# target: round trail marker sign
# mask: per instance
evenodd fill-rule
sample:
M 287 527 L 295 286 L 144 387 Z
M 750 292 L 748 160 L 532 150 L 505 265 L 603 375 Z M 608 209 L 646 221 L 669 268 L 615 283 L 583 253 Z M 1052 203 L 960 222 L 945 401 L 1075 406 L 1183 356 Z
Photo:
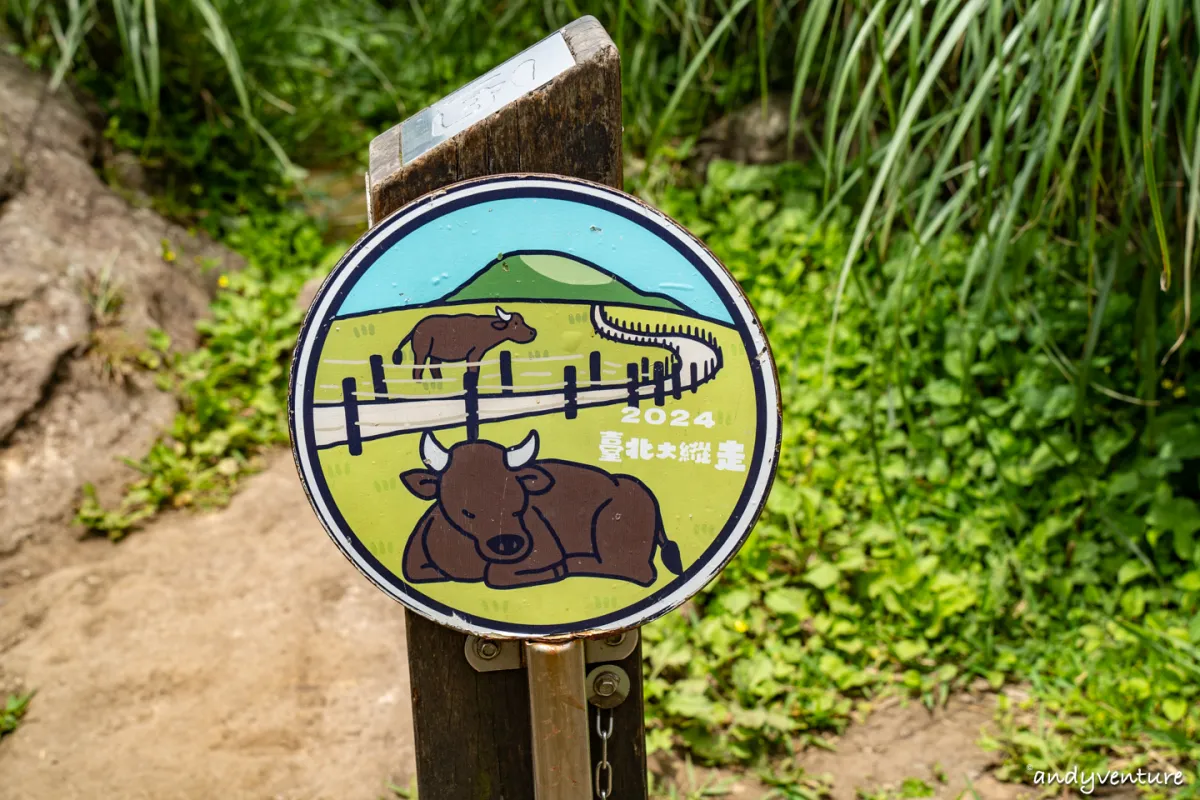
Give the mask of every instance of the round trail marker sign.
M 454 629 L 485 636 L 529 638 L 595 634 L 634 627 L 677 607 L 714 577 L 743 543 L 763 504 L 776 467 L 780 430 L 778 385 L 768 345 L 755 315 L 733 278 L 703 245 L 671 219 L 624 193 L 595 184 L 551 176 L 506 176 L 458 183 L 403 207 L 363 236 L 324 281 L 304 324 L 292 368 L 291 429 L 298 469 L 313 507 L 336 544 L 371 581 L 413 611 Z

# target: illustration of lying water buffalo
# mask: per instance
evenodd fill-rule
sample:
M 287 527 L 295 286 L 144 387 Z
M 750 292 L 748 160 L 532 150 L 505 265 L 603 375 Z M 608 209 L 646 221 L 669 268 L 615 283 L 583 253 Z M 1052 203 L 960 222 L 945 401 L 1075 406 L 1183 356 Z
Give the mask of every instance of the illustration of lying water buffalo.
M 505 340 L 523 344 L 533 341 L 537 331 L 528 326 L 520 313 L 509 313 L 496 305 L 494 316 L 469 314 L 449 315 L 431 315 L 421 319 L 397 346 L 392 355 L 392 364 L 401 365 L 404 347 L 411 341 L 415 358 L 413 377 L 419 380 L 423 375 L 422 365 L 464 361 L 475 362 L 481 360 L 485 353 Z M 442 379 L 441 368 L 430 367 L 432 378 Z M 478 366 L 467 366 L 468 372 L 478 372 Z
M 489 441 L 462 442 L 445 450 L 428 431 L 421 438 L 421 455 L 428 468 L 408 471 L 400 476 L 407 488 L 419 498 L 436 501 L 420 519 L 405 547 L 403 573 L 410 583 L 450 581 L 479 582 L 498 589 L 547 583 L 578 575 L 616 578 L 649 587 L 657 577 L 654 554 L 660 548 L 664 566 L 676 576 L 682 573 L 679 547 L 667 538 L 656 498 L 642 481 L 627 475 L 613 475 L 594 467 L 562 460 L 535 460 L 539 441 L 535 430 L 519 445 L 508 449 Z

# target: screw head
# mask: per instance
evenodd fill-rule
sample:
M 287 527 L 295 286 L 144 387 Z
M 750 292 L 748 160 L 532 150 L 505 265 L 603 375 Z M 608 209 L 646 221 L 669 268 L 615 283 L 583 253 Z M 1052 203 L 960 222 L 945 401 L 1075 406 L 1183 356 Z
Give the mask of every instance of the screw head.
M 494 641 L 483 639 L 478 639 L 475 644 L 475 651 L 477 656 L 484 660 L 491 660 L 497 657 L 500 652 L 500 647 L 498 643 Z
M 622 632 L 608 636 L 604 641 L 605 644 L 611 647 L 618 647 L 623 643 L 626 637 L 626 633 Z
M 620 683 L 619 678 L 615 673 L 605 671 L 598 675 L 595 680 L 593 686 L 595 693 L 601 697 L 610 697 L 617 692 Z

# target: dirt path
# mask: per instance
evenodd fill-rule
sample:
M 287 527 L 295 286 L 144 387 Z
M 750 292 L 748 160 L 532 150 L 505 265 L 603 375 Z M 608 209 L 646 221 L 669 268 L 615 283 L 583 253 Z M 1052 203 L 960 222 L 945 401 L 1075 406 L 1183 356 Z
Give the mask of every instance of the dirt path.
M 383 796 L 388 778 L 407 786 L 414 759 L 401 608 L 365 582 L 327 540 L 304 498 L 289 456 L 280 452 L 265 473 L 251 479 L 229 508 L 207 515 L 169 515 L 117 546 L 94 542 L 108 553 L 0 592 L 0 669 L 39 690 L 23 726 L 0 744 L 0 799 L 273 798 L 372 800 Z
M 995 697 L 989 694 L 980 696 L 962 695 L 950 699 L 946 706 L 930 711 L 916 701 L 893 698 L 881 704 L 863 723 L 850 727 L 837 742 L 837 750 L 833 752 L 813 748 L 802 755 L 799 762 L 809 774 L 829 776 L 833 788 L 831 800 L 854 800 L 857 790 L 868 792 L 890 791 L 903 797 L 902 784 L 909 779 L 921 782 L 932 789 L 934 798 L 972 798 L 976 795 L 984 800 L 1012 800 L 1033 795 L 1022 786 L 999 783 L 990 773 L 1000 762 L 999 755 L 981 750 L 976 744 L 986 730 L 992 728 L 995 709 Z
M 701 334 L 700 326 L 696 326 L 696 332 L 692 334 L 690 326 L 686 333 L 676 329 L 663 332 L 640 332 L 631 330 L 629 326 L 614 322 L 608 317 L 606 307 L 595 303 L 592 307 L 592 324 L 597 333 L 604 338 L 614 341 L 667 348 L 679 360 L 681 368 L 681 389 L 691 389 L 712 378 L 721 365 L 721 355 L 714 339 L 707 339 L 708 333 Z M 669 378 L 666 384 L 673 389 L 673 382 Z
M 283 798 L 290 800 L 377 800 L 390 780 L 407 787 L 413 773 L 413 747 L 401 608 L 363 580 L 327 540 L 303 496 L 289 454 L 278 452 L 264 473 L 251 479 L 228 509 L 204 515 L 171 514 L 116 546 L 93 540 L 70 549 L 72 564 L 0 592 L 0 685 L 17 676 L 39 691 L 23 726 L 0 744 L 0 800 Z M 838 740 L 836 753 L 811 749 L 796 759 L 808 775 L 829 777 L 833 800 L 854 800 L 857 792 L 896 791 L 908 777 L 925 781 L 940 798 L 972 797 L 969 786 L 984 800 L 1016 800 L 1022 789 L 998 783 L 989 775 L 995 759 L 975 745 L 992 718 L 992 698 L 965 696 L 932 714 L 916 703 L 886 703 Z M 672 760 L 651 765 L 677 787 L 675 796 L 760 800 L 769 789 L 751 776 L 688 767 Z
M 1029 787 L 1000 783 L 991 774 L 999 763 L 999 757 L 976 746 L 983 732 L 992 726 L 995 704 L 994 695 L 952 697 L 945 707 L 930 711 L 916 701 L 885 700 L 862 722 L 851 725 L 844 735 L 833 740 L 836 751 L 810 748 L 796 757 L 795 764 L 818 785 L 829 787 L 829 800 L 853 800 L 877 797 L 896 800 L 910 795 L 904 791 L 905 780 L 920 781 L 937 800 L 1021 800 L 1035 796 Z M 657 764 L 659 774 L 666 773 L 685 796 L 723 797 L 729 800 L 760 800 L 771 790 L 754 777 L 721 770 L 705 769 L 677 762 Z

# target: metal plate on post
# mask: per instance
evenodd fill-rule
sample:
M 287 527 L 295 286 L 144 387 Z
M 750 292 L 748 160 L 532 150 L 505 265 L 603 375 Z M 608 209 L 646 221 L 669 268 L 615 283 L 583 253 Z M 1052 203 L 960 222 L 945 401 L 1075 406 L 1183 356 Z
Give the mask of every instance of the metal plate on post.
M 459 183 L 411 204 L 369 231 L 341 261 L 318 294 L 304 326 L 293 369 L 292 434 L 301 475 L 317 513 L 338 546 L 380 588 L 416 612 L 449 627 L 482 637 L 540 639 L 598 635 L 633 628 L 678 606 L 715 576 L 746 538 L 772 481 L 780 432 L 777 382 L 765 335 L 736 282 L 707 249 L 678 224 L 631 196 L 596 184 L 548 176 L 503 176 Z
M 561 32 L 557 32 L 404 121 L 400 127 L 402 164 L 409 164 L 420 156 L 521 96 L 539 88 L 575 65 L 575 60 Z

